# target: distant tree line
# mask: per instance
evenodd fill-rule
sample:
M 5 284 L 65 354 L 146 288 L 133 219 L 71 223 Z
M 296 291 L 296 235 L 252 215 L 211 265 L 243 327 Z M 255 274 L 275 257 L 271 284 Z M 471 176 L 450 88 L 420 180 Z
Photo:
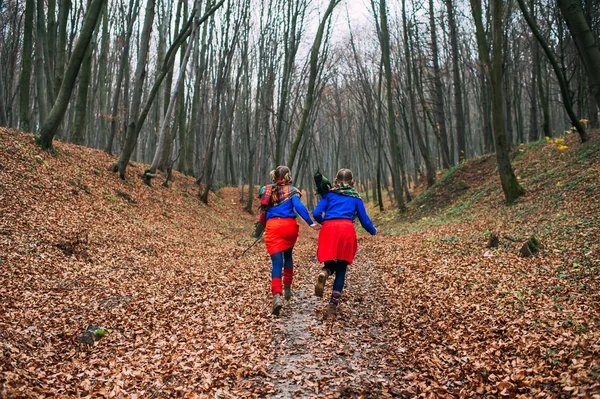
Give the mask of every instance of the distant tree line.
M 201 200 L 208 201 L 208 191 L 227 184 L 248 187 L 264 183 L 275 164 L 292 166 L 296 184 L 312 193 L 311 176 L 318 169 L 331 176 L 341 166 L 354 169 L 360 189 L 383 209 L 382 197 L 387 194 L 397 208 L 411 200 L 411 188 L 421 180 L 432 186 L 439 171 L 471 158 L 495 152 L 502 186 L 508 204 L 523 194 L 510 163 L 510 151 L 519 144 L 573 132 L 586 142 L 587 128 L 597 127 L 600 99 L 600 2 L 593 0 L 369 0 L 368 19 L 358 22 L 349 15 L 344 0 L 0 0 L 0 124 L 36 134 L 41 145 L 51 150 L 54 139 L 85 145 L 117 155 L 112 169 L 124 179 L 130 160 L 150 164 L 142 177 L 147 184 L 162 170 L 166 185 L 174 169 L 197 178 Z M 251 212 L 254 196 L 244 189 L 241 194 Z

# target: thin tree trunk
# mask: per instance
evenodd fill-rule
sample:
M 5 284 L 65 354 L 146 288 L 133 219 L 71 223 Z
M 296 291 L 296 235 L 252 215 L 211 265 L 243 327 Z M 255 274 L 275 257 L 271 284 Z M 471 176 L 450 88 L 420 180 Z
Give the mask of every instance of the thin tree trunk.
M 436 172 L 427 148 L 425 144 L 423 136 L 418 123 L 417 110 L 416 111 L 417 105 L 412 80 L 413 76 L 412 53 L 411 48 L 409 48 L 408 22 L 406 16 L 406 0 L 402 0 L 402 11 L 405 53 L 407 65 L 407 79 L 410 104 L 410 110 L 413 130 L 422 157 L 426 167 L 426 172 L 427 186 L 430 187 L 435 183 Z
M 99 104 L 99 113 L 97 120 L 99 123 L 98 131 L 96 133 L 96 138 L 95 147 L 100 149 L 100 142 L 104 143 L 104 138 L 107 137 L 107 129 L 108 105 L 107 100 L 110 89 L 107 85 L 107 79 L 108 71 L 107 67 L 108 63 L 109 44 L 109 20 L 108 7 L 106 4 L 103 9 L 103 19 L 101 43 L 101 50 L 99 59 L 98 76 Z
M 437 42 L 437 29 L 435 24 L 433 0 L 429 0 L 429 10 L 431 41 L 431 48 L 433 60 L 435 95 L 435 103 L 436 115 L 435 120 L 437 125 L 437 129 L 434 127 L 439 133 L 439 140 L 442 156 L 442 167 L 447 170 L 450 166 L 450 161 L 448 145 L 448 140 L 446 128 L 446 120 L 444 107 L 443 88 L 439 63 L 439 52 Z
M 36 93 L 40 125 L 44 121 L 47 116 L 47 108 L 48 104 L 47 99 L 46 75 L 45 70 L 44 48 L 45 28 L 44 29 L 45 21 L 44 4 L 42 0 L 37 0 L 36 27 L 35 53 L 36 67 L 35 65 L 36 87 Z
M 64 72 L 64 67 L 66 62 L 67 48 L 67 33 L 68 15 L 71 8 L 71 0 L 60 0 L 58 19 L 58 34 L 57 39 L 56 57 L 54 81 L 54 93 L 58 93 L 62 84 Z
M 486 40 L 481 17 L 481 3 L 477 0 L 471 0 L 471 7 L 475 23 L 477 40 L 480 57 L 490 81 L 492 92 L 492 115 L 496 148 L 496 155 L 501 183 L 507 204 L 512 204 L 516 199 L 525 194 L 525 190 L 519 185 L 511 165 L 509 155 L 509 144 L 506 139 L 504 127 L 504 103 L 502 97 L 503 93 L 502 86 L 503 79 L 502 58 L 503 21 L 502 16 L 502 0 L 492 0 L 493 42 L 493 60 L 490 59 L 489 48 Z
M 542 126 L 542 130 L 544 137 L 551 137 L 551 130 L 550 113 L 548 96 L 546 94 L 544 86 L 544 83 L 541 66 L 541 60 L 539 57 L 539 48 L 536 50 L 538 62 L 537 64 L 538 68 L 538 90 L 539 94 L 543 120 Z
M 39 141 L 42 147 L 48 149 L 52 149 L 52 142 L 65 113 L 84 57 L 92 37 L 105 0 L 91 0 L 88 6 L 80 32 L 67 66 L 63 80 L 56 100 L 48 116 L 41 127 Z
M 531 44 L 532 58 L 532 67 L 531 74 L 532 72 L 531 89 L 531 105 L 529 142 L 537 141 L 539 138 L 538 104 L 538 90 L 537 85 L 540 78 L 538 74 L 539 70 L 539 60 L 538 43 L 534 37 Z M 534 21 L 535 19 L 535 0 L 531 0 L 530 3 Z
M 121 91 L 121 87 L 126 67 L 129 61 L 130 43 L 134 24 L 138 10 L 139 4 L 139 0 L 131 0 L 130 3 L 128 15 L 128 23 L 123 45 L 121 58 L 116 78 L 115 87 L 113 92 L 111 121 L 110 132 L 105 150 L 110 156 L 112 153 L 113 142 L 119 121 L 118 115 L 119 103 L 119 99 Z
M 159 139 L 151 165 L 144 173 L 143 178 L 146 184 L 150 185 L 151 178 L 155 176 L 156 170 L 165 158 L 165 154 L 169 149 L 167 145 L 167 141 L 168 131 L 171 124 L 171 118 L 177 98 L 183 82 L 187 65 L 191 52 L 193 46 L 195 42 L 195 34 L 198 28 L 194 26 L 191 36 L 186 49 L 185 54 L 180 66 L 180 71 L 171 95 L 167 110 L 160 129 L 159 135 Z M 184 128 L 184 125 L 179 128 Z
M 30 106 L 30 90 L 31 68 L 31 58 L 33 46 L 34 18 L 35 4 L 35 0 L 25 0 L 23 48 L 21 59 L 21 72 L 19 86 L 19 127 L 22 132 L 30 132 L 30 122 L 29 118 Z
M 82 64 L 77 97 L 75 107 L 75 118 L 73 126 L 73 131 L 72 142 L 76 144 L 82 145 L 84 141 L 87 124 L 87 101 L 91 74 L 92 46 L 89 46 L 84 57 Z
M 450 30 L 450 34 L 452 54 L 452 66 L 454 90 L 454 95 L 456 124 L 455 122 L 458 145 L 459 162 L 463 161 L 466 157 L 466 148 L 463 105 L 462 94 L 462 86 L 459 65 L 459 49 L 457 35 L 457 29 L 454 9 L 453 0 L 446 0 Z
M 279 165 L 283 162 L 284 156 L 283 150 L 284 146 L 284 123 L 289 130 L 289 125 L 285 121 L 291 79 L 300 37 L 297 29 L 298 15 L 303 18 L 304 8 L 301 15 L 298 9 L 300 2 L 287 1 L 285 4 L 287 8 L 287 19 L 291 22 L 284 27 L 284 68 L 282 72 L 282 77 L 277 114 L 277 123 L 275 133 L 276 146 L 275 159 L 275 164 Z
M 292 168 L 300 144 L 305 130 L 307 121 L 312 107 L 315 88 L 315 84 L 318 73 L 318 58 L 323 37 L 324 30 L 328 20 L 335 7 L 342 0 L 330 0 L 329 4 L 319 25 L 313 45 L 311 49 L 310 58 L 310 68 L 307 95 L 304 103 L 302 115 L 287 163 L 288 168 Z
M 392 160 L 391 169 L 393 189 L 397 208 L 404 210 L 405 206 L 403 199 L 402 190 L 401 173 L 398 172 L 399 167 L 404 164 L 398 143 L 398 138 L 396 134 L 395 115 L 393 100 L 392 81 L 392 75 L 390 55 L 390 43 L 387 19 L 386 0 L 380 0 L 379 6 L 380 28 L 380 41 L 382 57 L 382 61 L 384 68 L 386 89 L 387 101 L 387 114 L 388 130 L 391 146 L 390 151 Z
M 151 33 L 155 11 L 155 0 L 148 0 L 146 5 L 144 21 L 141 36 L 134 81 L 134 86 L 131 101 L 129 108 L 129 115 L 127 129 L 124 146 L 120 156 L 113 170 L 118 169 L 121 179 L 125 180 L 125 173 L 127 165 L 136 145 L 139 131 L 136 127 L 137 120 L 141 103 L 142 91 L 146 74 L 146 67 Z
M 581 0 L 557 0 L 558 5 L 570 31 L 577 48 L 578 52 L 587 72 L 590 83 L 590 90 L 595 99 L 597 104 L 600 104 L 600 49 L 586 18 L 581 5 Z

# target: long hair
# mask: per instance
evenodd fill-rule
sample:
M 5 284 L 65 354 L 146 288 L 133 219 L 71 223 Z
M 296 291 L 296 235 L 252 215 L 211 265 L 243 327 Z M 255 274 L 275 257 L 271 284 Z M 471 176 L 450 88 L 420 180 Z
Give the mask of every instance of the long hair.
M 286 166 L 283 165 L 279 166 L 270 172 L 270 176 L 272 181 L 281 184 L 281 183 L 286 184 L 291 184 L 293 180 L 292 178 L 290 169 Z
M 338 185 L 339 184 L 345 184 L 353 186 L 354 184 L 353 176 L 353 172 L 349 169 L 345 168 L 343 168 L 338 171 L 335 179 L 334 184 Z

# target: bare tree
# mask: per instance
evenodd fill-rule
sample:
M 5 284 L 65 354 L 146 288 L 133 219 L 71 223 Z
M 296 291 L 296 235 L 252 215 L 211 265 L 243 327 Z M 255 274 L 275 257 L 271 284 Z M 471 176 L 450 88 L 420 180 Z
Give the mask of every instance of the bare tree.
M 340 3 L 341 0 L 330 0 L 327 8 L 321 20 L 311 49 L 309 62 L 310 64 L 308 86 L 307 93 L 304 104 L 301 118 L 287 163 L 288 167 L 292 168 L 293 166 L 302 137 L 306 128 L 307 121 L 313 104 L 315 88 L 315 84 L 318 72 L 318 62 L 319 54 L 323 38 L 325 27 L 336 5 Z
M 385 84 L 387 100 L 387 119 L 388 133 L 391 145 L 390 152 L 392 160 L 390 167 L 391 171 L 393 188 L 396 206 L 399 209 L 405 209 L 402 193 L 402 188 L 400 168 L 403 162 L 398 142 L 398 138 L 396 133 L 395 116 L 392 86 L 392 75 L 390 55 L 390 41 L 387 17 L 387 9 L 385 0 L 380 0 L 379 7 L 380 30 L 379 36 L 385 80 Z M 375 10 L 374 4 L 372 4 L 374 9 Z
M 26 132 L 30 132 L 30 121 L 29 117 L 30 107 L 30 91 L 31 65 L 31 57 L 33 46 L 33 27 L 35 3 L 34 0 L 26 0 L 25 4 L 23 48 L 21 59 L 21 70 L 19 100 L 19 126 L 22 131 Z
M 96 24 L 98 19 L 101 14 L 101 9 L 105 0 L 91 0 L 85 15 L 82 27 L 67 66 L 63 80 L 56 100 L 48 116 L 41 127 L 40 132 L 39 142 L 42 147 L 48 149 L 52 149 L 52 142 L 58 128 L 66 111 L 79 70 L 95 29 Z
M 590 83 L 590 91 L 594 97 L 596 104 L 600 104 L 600 50 L 597 42 L 590 28 L 583 11 L 580 0 L 557 0 L 558 5 L 570 31 L 577 48 L 579 54 L 587 72 Z
M 517 0 L 524 16 L 533 33 L 544 50 L 553 68 L 559 84 L 564 105 L 572 123 L 576 128 L 580 136 L 581 142 L 586 142 L 588 138 L 585 128 L 575 113 L 572 105 L 572 101 L 569 92 L 568 86 L 560 66 L 554 55 L 537 27 L 537 25 L 530 15 L 524 0 Z
M 518 182 L 509 158 L 510 143 L 506 139 L 505 129 L 503 93 L 502 87 L 503 77 L 502 55 L 503 25 L 503 0 L 492 0 L 493 48 L 492 59 L 490 55 L 489 48 L 482 23 L 481 1 L 471 0 L 471 9 L 475 21 L 477 41 L 480 58 L 490 83 L 492 94 L 492 108 L 493 126 L 496 148 L 496 155 L 501 183 L 507 204 L 511 204 L 521 196 L 525 194 L 525 191 Z

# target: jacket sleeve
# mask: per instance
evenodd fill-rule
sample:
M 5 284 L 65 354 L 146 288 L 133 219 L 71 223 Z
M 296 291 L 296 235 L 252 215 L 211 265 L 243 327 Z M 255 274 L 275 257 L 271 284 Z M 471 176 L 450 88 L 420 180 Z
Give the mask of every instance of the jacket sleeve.
M 315 208 L 312 213 L 314 219 L 319 223 L 323 223 L 324 221 L 323 213 L 327 207 L 327 202 L 328 194 L 325 194 L 325 195 L 319 202 Z
M 377 231 L 372 222 L 367 214 L 363 201 L 360 199 L 356 199 L 358 217 L 362 227 L 368 232 L 372 235 L 375 235 Z
M 306 207 L 304 205 L 300 200 L 300 198 L 296 195 L 295 194 L 292 198 L 292 203 L 297 214 L 302 217 L 309 226 L 313 224 L 313 222 Z

